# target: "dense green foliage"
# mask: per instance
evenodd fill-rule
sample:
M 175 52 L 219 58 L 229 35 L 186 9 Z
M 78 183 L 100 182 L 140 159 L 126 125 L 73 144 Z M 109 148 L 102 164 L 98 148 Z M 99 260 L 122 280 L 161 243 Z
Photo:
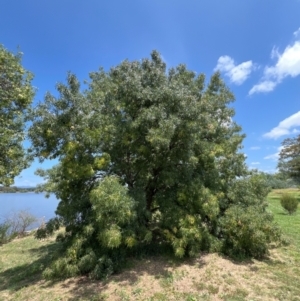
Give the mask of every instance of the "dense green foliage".
M 247 171 L 241 150 L 243 137 L 240 127 L 232 120 L 235 111 L 228 106 L 235 98 L 216 72 L 206 84 L 203 73 L 197 76 L 183 65 L 167 70 L 159 54 L 153 51 L 150 59 L 132 62 L 126 61 L 106 72 L 102 69 L 90 74 L 91 81 L 87 90 L 81 92 L 79 83 L 74 75 L 68 74 L 68 85 L 58 84 L 59 98 L 47 94 L 44 102 L 35 109 L 29 134 L 33 145 L 32 153 L 41 159 L 48 158 L 57 158 L 60 163 L 49 171 L 38 171 L 48 182 L 39 189 L 55 194 L 61 200 L 56 211 L 66 229 L 66 234 L 58 236 L 65 246 L 65 254 L 43 273 L 49 278 L 88 274 L 97 278 L 111 274 L 118 269 L 129 255 L 152 246 L 166 244 L 172 248 L 176 256 L 195 256 L 202 250 L 220 251 L 226 249 L 228 254 L 258 256 L 266 255 L 268 243 L 278 238 L 278 232 L 265 208 L 265 198 L 269 190 L 261 175 Z M 53 231 L 53 224 L 49 223 L 51 229 L 45 230 L 43 235 Z
M 21 52 L 15 55 L 8 51 L 0 44 L 0 184 L 5 185 L 11 185 L 16 175 L 18 175 L 24 168 L 28 166 L 28 159 L 25 154 L 22 144 L 24 140 L 24 120 L 33 98 L 34 94 L 34 88 L 31 86 L 32 74 L 24 69 L 21 64 Z
M 300 181 L 300 135 L 297 136 L 297 137 L 285 139 L 282 143 L 283 148 L 281 150 L 279 156 L 278 168 L 282 174 L 286 174 L 287 176 L 293 178 L 299 185 Z
M 290 214 L 292 214 L 296 212 L 298 207 L 299 202 L 297 198 L 293 195 L 289 193 L 284 193 L 286 194 L 282 194 L 280 200 L 281 206 Z

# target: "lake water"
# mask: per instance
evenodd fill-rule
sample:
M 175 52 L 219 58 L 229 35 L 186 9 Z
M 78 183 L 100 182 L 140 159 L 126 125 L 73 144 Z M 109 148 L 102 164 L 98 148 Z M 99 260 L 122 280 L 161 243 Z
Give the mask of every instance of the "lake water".
M 47 200 L 43 193 L 30 193 L 0 193 L 0 222 L 2 222 L 9 216 L 22 210 L 26 210 L 33 215 L 39 220 L 39 224 L 43 218 L 45 222 L 46 221 L 55 216 L 55 211 L 59 202 L 53 194 Z M 38 226 L 37 222 L 33 227 Z

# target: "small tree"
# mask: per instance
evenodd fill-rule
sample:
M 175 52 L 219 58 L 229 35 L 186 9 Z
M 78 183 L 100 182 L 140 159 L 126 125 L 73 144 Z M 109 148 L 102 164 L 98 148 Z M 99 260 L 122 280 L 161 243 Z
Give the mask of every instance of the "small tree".
M 26 210 L 20 210 L 22 211 L 12 213 L 11 215 L 6 218 L 5 224 L 10 226 L 9 227 L 7 233 L 8 231 L 8 236 L 12 237 L 17 236 L 24 236 L 26 231 L 31 225 L 37 221 L 36 217 Z
M 30 106 L 34 95 L 34 88 L 31 86 L 32 74 L 24 69 L 21 64 L 21 58 L 22 54 L 20 52 L 15 55 L 10 52 L 0 45 L 0 185 L 9 185 L 13 184 L 14 179 L 22 170 L 28 166 L 28 159 L 23 148 L 25 119 L 25 117 Z
M 284 174 L 293 179 L 299 184 L 300 182 L 300 135 L 297 136 L 293 138 L 288 138 L 283 141 L 282 144 L 283 147 L 280 152 L 279 157 L 278 167 L 281 173 Z
M 6 217 L 4 222 L 0 224 L 0 245 L 6 243 L 10 241 L 14 238 L 18 236 L 21 237 L 25 235 L 26 231 L 31 225 L 37 221 L 36 217 L 32 215 L 32 214 L 25 210 L 24 210 L 10 214 L 10 216 Z
M 203 74 L 197 75 L 182 65 L 167 70 L 158 52 L 153 51 L 150 59 L 132 62 L 126 61 L 106 72 L 102 70 L 90 74 L 91 81 L 87 90 L 82 92 L 76 76 L 69 73 L 67 85 L 60 84 L 56 87 L 61 95 L 57 98 L 48 94 L 44 102 L 36 108 L 29 133 L 36 155 L 42 160 L 46 158 L 57 158 L 60 163 L 49 171 L 38 171 L 48 182 L 40 188 L 55 193 L 60 202 L 56 212 L 63 220 L 66 230 L 64 241 L 65 254 L 44 272 L 46 277 L 67 277 L 79 274 L 89 274 L 94 277 L 102 277 L 116 271 L 129 255 L 153 245 L 168 245 L 178 257 L 198 255 L 201 250 L 222 250 L 223 244 L 237 252 L 253 256 L 261 256 L 267 252 L 267 244 L 276 238 L 278 233 L 265 209 L 265 199 L 268 189 L 258 175 L 250 175 L 246 168 L 244 155 L 240 152 L 243 136 L 240 132 L 241 128 L 232 120 L 235 111 L 229 106 L 234 97 L 222 80 L 219 73 L 215 73 L 207 83 Z M 228 226 L 227 220 L 231 217 L 232 207 L 259 216 L 253 219 L 254 230 L 264 234 L 263 239 L 257 239 L 252 235 L 247 235 L 248 243 L 235 248 L 229 238 L 239 225 Z M 261 248 L 255 247 L 258 242 L 262 244 Z
M 285 193 L 281 195 L 281 197 L 280 201 L 281 205 L 290 215 L 296 212 L 298 207 L 299 202 L 297 198 L 293 195 L 288 193 Z

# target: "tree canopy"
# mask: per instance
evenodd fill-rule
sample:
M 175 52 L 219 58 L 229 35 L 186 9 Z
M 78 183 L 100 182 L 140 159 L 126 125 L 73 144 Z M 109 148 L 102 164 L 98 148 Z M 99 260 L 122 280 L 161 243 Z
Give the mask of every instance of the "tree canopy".
M 31 84 L 31 81 L 33 77 L 32 73 L 25 70 L 21 64 L 21 52 L 14 54 L 5 49 L 1 44 L 0 46 L 0 184 L 5 185 L 9 185 L 13 184 L 15 176 L 19 174 L 28 164 L 28 159 L 26 158 L 24 149 L 23 149 L 25 117 L 33 99 L 34 94 L 34 90 Z
M 282 148 L 280 152 L 279 157 L 278 167 L 280 171 L 281 172 L 286 175 L 293 179 L 299 183 L 300 183 L 300 135 L 297 136 L 293 138 L 289 138 L 285 139 L 282 143 Z
M 246 168 L 244 155 L 241 151 L 243 136 L 240 128 L 232 119 L 234 112 L 230 105 L 234 97 L 222 80 L 219 73 L 215 73 L 207 83 L 203 74 L 196 75 L 181 64 L 175 68 L 167 69 L 158 52 L 153 51 L 150 59 L 130 62 L 126 60 L 107 72 L 102 69 L 91 74 L 88 88 L 82 91 L 75 75 L 69 73 L 66 85 L 58 83 L 59 98 L 47 93 L 44 103 L 35 108 L 32 126 L 29 131 L 34 154 L 42 160 L 46 158 L 57 158 L 60 164 L 47 171 L 37 171 L 48 181 L 40 189 L 55 193 L 60 200 L 56 213 L 66 227 L 66 234 L 58 238 L 64 242 L 65 255 L 44 272 L 48 278 L 88 273 L 95 278 L 115 272 L 129 254 L 155 246 L 167 245 L 178 257 L 198 255 L 201 250 L 223 251 L 228 254 L 261 257 L 267 252 L 267 244 L 278 237 L 278 232 L 272 223 L 272 216 L 266 212 L 264 198 L 269 190 L 259 175 L 249 173 Z M 49 233 L 57 227 L 54 219 L 49 225 Z M 38 232 L 37 236 L 42 236 L 43 232 Z

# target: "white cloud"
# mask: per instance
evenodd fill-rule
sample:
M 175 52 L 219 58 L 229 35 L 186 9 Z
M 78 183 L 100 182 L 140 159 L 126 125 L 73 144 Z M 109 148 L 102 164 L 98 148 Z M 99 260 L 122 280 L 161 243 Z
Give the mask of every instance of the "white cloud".
M 279 157 L 279 154 L 283 147 L 281 146 L 277 148 L 277 152 L 273 154 L 271 154 L 269 155 L 264 157 L 264 159 L 269 160 L 277 161 Z
M 292 45 L 288 45 L 282 54 L 278 53 L 278 60 L 275 66 L 267 67 L 264 69 L 265 74 L 268 78 L 272 78 L 276 80 L 276 81 L 280 81 L 284 78 L 288 76 L 295 77 L 299 75 L 300 73 L 300 40 L 296 42 Z
M 271 58 L 274 59 L 278 59 L 280 55 L 277 47 L 274 46 L 271 52 Z
M 272 154 L 264 157 L 264 159 L 268 159 L 267 160 L 269 159 L 277 161 L 277 160 L 279 157 L 279 153 L 274 153 L 276 154 Z
M 296 37 L 298 37 L 300 34 L 300 28 L 299 26 L 298 30 L 297 30 L 292 34 Z
M 261 163 L 259 162 L 251 162 L 251 165 L 259 165 Z
M 300 75 L 300 28 L 294 32 L 295 40 L 293 44 L 287 46 L 281 54 L 276 47 L 273 47 L 271 54 L 271 58 L 278 61 L 272 66 L 267 66 L 265 67 L 263 76 L 260 82 L 252 87 L 253 88 L 249 91 L 249 95 L 256 93 L 273 91 L 277 85 L 283 81 L 287 77 L 295 77 Z
M 262 148 L 259 146 L 254 146 L 249 148 L 252 150 L 258 150 Z
M 269 132 L 263 135 L 263 136 L 267 138 L 276 139 L 282 136 L 292 134 L 297 133 L 300 131 L 294 127 L 296 127 L 300 126 L 300 111 L 298 111 L 298 112 L 294 114 L 280 122 L 278 126 L 274 128 Z
M 263 172 L 271 174 L 277 173 L 279 171 L 276 169 L 266 169 L 261 171 L 263 171 Z
M 219 70 L 220 72 L 224 72 L 226 76 L 228 76 L 231 82 L 235 84 L 240 85 L 249 77 L 251 73 L 255 68 L 254 63 L 253 65 L 252 61 L 247 61 L 242 63 L 238 65 L 236 65 L 233 59 L 229 56 L 222 56 L 220 57 L 219 57 L 217 65 L 214 70 L 215 71 Z
M 273 91 L 277 84 L 276 82 L 268 80 L 265 80 L 258 84 L 253 86 L 249 92 L 249 95 L 251 95 L 255 93 L 266 92 L 268 92 Z

